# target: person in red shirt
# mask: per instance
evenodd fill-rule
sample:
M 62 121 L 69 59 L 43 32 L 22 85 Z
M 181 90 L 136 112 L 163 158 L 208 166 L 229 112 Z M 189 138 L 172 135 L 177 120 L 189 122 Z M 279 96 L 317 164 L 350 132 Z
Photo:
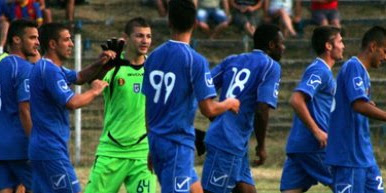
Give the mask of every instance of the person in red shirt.
M 338 9 L 338 0 L 311 0 L 311 4 L 312 20 L 315 24 L 323 26 L 324 25 L 331 25 L 339 28 L 341 27 L 340 20 L 340 15 Z

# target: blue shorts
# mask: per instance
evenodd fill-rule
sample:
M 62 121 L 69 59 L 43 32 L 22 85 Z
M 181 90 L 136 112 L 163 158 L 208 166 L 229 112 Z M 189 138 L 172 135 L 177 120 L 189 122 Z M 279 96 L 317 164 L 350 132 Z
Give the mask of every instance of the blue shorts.
M 185 146 L 157 136 L 153 134 L 149 134 L 150 151 L 151 153 L 154 170 L 157 176 L 161 186 L 161 192 L 164 193 L 178 192 L 181 193 L 190 193 L 190 189 L 192 184 L 198 181 L 198 177 L 194 168 L 194 156 L 195 150 L 191 147 Z
M 212 192 L 220 192 L 224 193 L 228 192 L 232 192 L 232 190 L 236 185 L 238 183 L 242 182 L 254 186 L 254 182 L 252 177 L 247 154 L 243 157 L 236 156 L 223 151 L 207 144 L 207 152 L 206 157 L 203 168 L 202 177 L 202 183 L 203 189 Z
M 332 168 L 333 180 L 334 184 L 333 188 L 335 193 L 361 193 L 359 192 L 368 193 L 384 193 L 384 189 L 382 176 L 377 165 L 367 168 L 357 168 L 345 167 L 333 166 Z
M 26 188 L 27 190 L 31 190 L 32 176 L 31 169 L 29 161 L 25 160 L 4 160 L 0 161 L 0 189 L 10 188 L 15 189 L 19 184 L 23 184 Z
M 224 10 L 217 8 L 199 8 L 197 14 L 197 20 L 201 22 L 207 23 L 209 18 L 215 22 L 215 24 L 219 24 L 224 22 L 228 19 L 224 11 Z
M 59 160 L 31 160 L 31 164 L 33 173 L 33 180 L 32 189 L 34 193 L 77 193 L 81 191 L 80 185 L 73 168 L 69 160 L 65 159 Z
M 324 164 L 325 153 L 289 153 L 285 162 L 282 174 L 280 188 L 281 191 L 301 188 L 303 191 L 307 191 L 311 186 L 315 185 L 319 182 L 325 185 L 332 185 L 332 176 L 330 170 L 328 166 Z

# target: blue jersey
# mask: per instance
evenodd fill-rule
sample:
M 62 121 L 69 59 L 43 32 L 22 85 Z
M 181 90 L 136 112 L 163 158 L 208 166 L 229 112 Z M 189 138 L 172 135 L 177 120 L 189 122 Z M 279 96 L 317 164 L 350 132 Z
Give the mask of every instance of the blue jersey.
M 197 106 L 197 101 L 201 101 L 205 99 L 215 97 L 216 94 L 206 59 L 196 52 L 185 43 L 170 40 L 163 44 L 153 51 L 146 61 L 144 67 L 145 69 L 142 92 L 146 95 L 146 101 L 147 111 L 146 113 L 148 126 L 151 132 L 158 136 L 166 138 L 180 144 L 187 145 L 194 148 L 194 134 L 193 121 Z
M 353 57 L 345 62 L 338 74 L 337 80 L 336 107 L 331 116 L 331 120 L 328 135 L 328 145 L 326 149 L 326 163 L 337 166 L 354 167 L 368 167 L 376 164 L 370 139 L 369 122 L 367 117 L 355 111 L 352 107 L 354 101 L 359 100 L 370 101 L 370 77 L 366 69 L 357 57 Z
M 0 62 L 0 134 L 1 138 L 0 143 L 0 160 L 14 160 L 27 159 L 28 143 L 28 138 L 25 133 L 20 120 L 19 113 L 19 102 L 28 102 L 30 98 L 29 83 L 29 75 L 33 65 L 21 57 L 14 55 L 9 55 Z
M 63 158 L 68 158 L 68 152 L 67 145 L 70 131 L 69 124 L 69 113 L 66 107 L 67 102 L 74 96 L 74 92 L 70 89 L 69 84 L 76 81 L 76 73 L 65 68 L 56 66 L 51 60 L 45 59 L 41 59 L 32 69 L 30 78 L 31 96 L 31 100 L 30 104 L 31 108 L 31 115 L 33 123 L 33 126 L 30 138 L 29 157 L 32 160 L 51 160 Z
M 303 74 L 300 82 L 295 89 L 295 92 L 302 92 L 310 98 L 307 102 L 307 108 L 318 127 L 327 133 L 331 112 L 334 107 L 334 97 L 336 90 L 336 83 L 330 68 L 321 58 L 317 58 L 311 65 L 309 65 Z M 293 123 L 288 140 L 286 150 L 287 153 L 323 152 L 326 150 L 324 148 L 320 148 L 320 144 L 296 113 L 293 119 Z
M 211 73 L 214 80 L 214 83 L 217 89 L 221 88 L 220 101 L 230 98 L 236 98 L 240 100 L 241 105 L 238 115 L 228 111 L 218 116 L 211 124 L 209 128 L 205 139 L 205 143 L 213 146 L 232 154 L 242 156 L 247 152 L 248 141 L 253 130 L 253 123 L 255 110 L 259 102 L 268 104 L 271 108 L 276 108 L 281 72 L 280 65 L 261 50 L 254 50 L 253 52 L 230 57 L 226 58 L 223 62 L 214 68 Z

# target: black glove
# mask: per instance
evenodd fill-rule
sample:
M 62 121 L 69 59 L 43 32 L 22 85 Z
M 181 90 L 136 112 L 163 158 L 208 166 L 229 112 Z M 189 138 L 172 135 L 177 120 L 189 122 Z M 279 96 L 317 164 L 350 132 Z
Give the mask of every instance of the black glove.
M 206 146 L 205 148 L 204 140 L 206 133 L 207 132 L 197 129 L 195 129 L 195 134 L 196 136 L 195 141 L 195 145 L 197 152 L 198 156 L 199 156 L 203 155 L 206 151 Z
M 111 38 L 106 41 L 106 44 L 101 44 L 102 51 L 111 50 L 115 52 L 116 52 L 116 56 L 114 60 L 110 60 L 107 64 L 106 66 L 108 67 L 112 67 L 117 66 L 122 64 L 123 62 L 120 56 L 121 56 L 125 42 L 124 40 L 119 40 L 116 38 Z

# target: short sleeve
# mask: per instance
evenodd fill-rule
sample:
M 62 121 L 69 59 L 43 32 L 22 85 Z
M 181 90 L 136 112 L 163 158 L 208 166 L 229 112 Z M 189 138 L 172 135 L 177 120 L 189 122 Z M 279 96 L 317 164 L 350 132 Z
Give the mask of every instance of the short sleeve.
M 301 79 L 299 84 L 298 85 L 295 89 L 295 91 L 299 91 L 307 95 L 311 98 L 313 98 L 316 93 L 323 87 L 323 84 L 327 84 L 329 80 L 328 79 L 325 74 L 326 74 L 324 69 L 319 68 L 315 66 L 310 66 L 312 67 L 307 68 L 303 74 L 302 79 Z
M 271 65 L 268 68 L 264 74 L 261 84 L 258 86 L 257 95 L 257 102 L 260 102 L 268 104 L 271 108 L 275 108 L 277 107 L 277 103 L 279 91 L 279 87 L 281 74 L 281 69 L 279 64 L 275 62 L 272 61 Z
M 74 70 L 69 69 L 64 67 L 61 67 L 63 71 L 68 82 L 72 84 L 75 84 L 77 80 L 77 72 Z
M 67 80 L 65 76 L 65 73 L 60 73 L 62 72 L 58 70 L 54 70 L 53 68 L 46 68 L 47 70 L 44 77 L 46 81 L 45 82 L 47 90 L 48 91 L 55 102 L 61 105 L 66 105 L 69 100 L 74 96 L 74 93 L 70 88 L 68 84 Z
M 29 64 L 25 63 L 16 63 L 14 64 L 16 67 L 17 71 L 15 79 L 15 85 L 14 85 L 17 91 L 17 98 L 18 102 L 20 102 L 29 101 L 30 97 L 30 91 L 29 78 L 30 72 L 32 68 L 32 65 Z
M 348 64 L 346 71 L 344 75 L 345 93 L 347 93 L 347 96 L 350 102 L 351 103 L 358 99 L 362 99 L 366 101 L 370 100 L 367 94 L 367 88 L 368 90 L 366 73 L 363 68 L 360 64 Z
M 216 95 L 215 87 L 214 85 L 212 76 L 208 66 L 209 66 L 208 62 L 203 58 L 202 57 L 198 57 L 196 56 L 193 61 L 194 63 L 190 66 L 191 70 L 191 80 L 193 84 L 193 87 L 196 98 L 199 102 L 205 99 L 215 97 Z

